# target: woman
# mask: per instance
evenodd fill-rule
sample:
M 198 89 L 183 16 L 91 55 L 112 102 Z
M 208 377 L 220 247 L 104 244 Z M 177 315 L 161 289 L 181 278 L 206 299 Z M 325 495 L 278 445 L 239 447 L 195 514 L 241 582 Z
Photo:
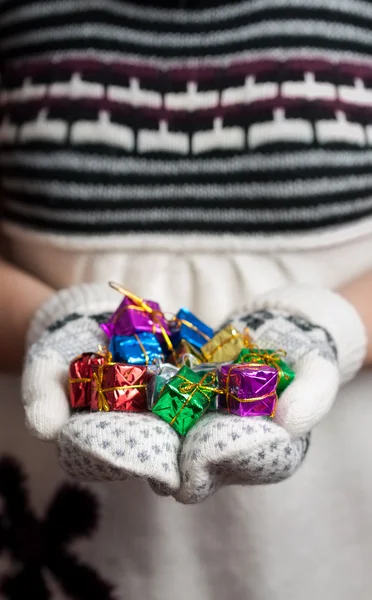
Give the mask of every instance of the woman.
M 1 355 L 4 370 L 19 369 L 29 328 L 23 387 L 27 423 L 41 439 L 58 440 L 62 465 L 76 477 L 120 481 L 76 488 L 66 484 L 52 445 L 45 446 L 26 433 L 20 408 L 18 379 L 3 378 L 2 452 L 19 458 L 1 462 L 4 502 L 3 536 L 14 565 L 3 574 L 3 594 L 18 599 L 31 589 L 35 597 L 158 598 L 313 598 L 318 591 L 330 598 L 366 597 L 370 586 L 369 478 L 365 475 L 370 444 L 367 429 L 367 382 L 352 383 L 343 399 L 315 431 L 308 459 L 296 477 L 274 487 L 243 488 L 224 484 L 281 482 L 299 467 L 308 447 L 308 432 L 326 415 L 340 386 L 371 361 L 372 315 L 368 298 L 372 288 L 372 222 L 370 202 L 370 120 L 371 36 L 367 25 L 372 16 L 368 2 L 278 1 L 208 2 L 171 8 L 109 0 L 2 2 L 0 10 L 2 82 L 1 166 L 2 172 Z M 206 417 L 182 445 L 172 429 L 123 414 L 70 419 L 62 386 L 69 357 L 99 340 L 97 321 L 120 301 L 102 286 L 75 287 L 54 295 L 57 290 L 84 282 L 104 283 L 117 280 L 141 296 L 158 300 L 167 311 L 186 305 L 214 327 L 243 305 L 247 307 L 236 322 L 248 326 L 260 342 L 281 342 L 298 368 L 297 381 L 280 404 L 275 424 L 229 417 Z M 181 503 L 198 503 L 193 509 L 155 495 L 146 483 L 127 477 L 128 473 L 148 480 L 158 493 L 174 495 Z M 22 490 L 20 469 L 29 475 L 30 495 L 39 517 L 34 517 Z M 80 565 L 72 556 L 78 549 Z

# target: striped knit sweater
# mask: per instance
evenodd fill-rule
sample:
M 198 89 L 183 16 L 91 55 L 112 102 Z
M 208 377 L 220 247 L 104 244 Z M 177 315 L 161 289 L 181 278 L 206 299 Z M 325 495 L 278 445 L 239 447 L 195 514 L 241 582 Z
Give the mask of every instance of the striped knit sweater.
M 1 195 L 3 226 L 58 235 L 81 236 L 178 233 L 235 234 L 268 238 L 302 236 L 317 232 L 350 230 L 353 236 L 372 231 L 372 4 L 367 0 L 245 0 L 238 2 L 179 2 L 180 8 L 153 8 L 120 0 L 0 0 L 0 51 L 1 55 L 0 132 Z

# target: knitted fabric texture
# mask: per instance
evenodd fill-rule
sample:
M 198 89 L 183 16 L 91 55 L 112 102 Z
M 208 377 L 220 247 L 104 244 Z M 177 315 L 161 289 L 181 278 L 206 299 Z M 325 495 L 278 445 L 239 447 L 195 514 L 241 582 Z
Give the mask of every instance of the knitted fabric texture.
M 288 239 L 295 233 L 355 225 L 353 236 L 372 230 L 371 176 L 372 154 L 371 86 L 372 8 L 367 0 L 245 0 L 238 2 L 191 2 L 192 10 L 154 8 L 113 0 L 17 0 L 5 0 L 0 9 L 1 95 L 0 140 L 1 192 L 4 226 L 15 223 L 22 229 L 42 230 L 56 235 L 147 234 L 205 232 L 209 234 L 223 232 L 270 237 L 279 233 Z
M 73 476 L 87 480 L 105 480 L 124 479 L 129 475 L 148 480 L 154 489 L 162 494 L 168 494 L 178 490 L 179 476 L 177 458 L 180 442 L 178 436 L 170 426 L 154 415 L 132 413 L 82 414 L 71 417 L 67 395 L 68 364 L 74 357 L 84 351 L 95 350 L 107 341 L 99 325 L 113 308 L 112 303 L 107 298 L 107 286 L 91 285 L 79 286 L 60 292 L 38 311 L 30 328 L 28 349 L 22 381 L 23 398 L 25 406 L 27 424 L 33 433 L 44 440 L 56 440 L 59 445 L 59 453 L 62 466 Z M 96 308 L 106 306 L 107 312 L 96 313 Z M 42 332 L 41 323 L 46 327 Z M 58 319 L 51 321 L 53 315 Z
M 182 448 L 180 462 L 181 486 L 176 498 L 185 503 L 198 503 L 212 494 L 222 486 L 232 484 L 254 484 L 278 482 L 293 474 L 301 463 L 307 451 L 310 431 L 330 409 L 338 392 L 343 367 L 348 369 L 348 378 L 352 377 L 363 364 L 366 348 L 366 338 L 364 328 L 358 315 L 350 305 L 336 294 L 328 291 L 297 286 L 289 286 L 259 298 L 252 303 L 257 311 L 237 314 L 232 323 L 242 331 L 247 328 L 255 343 L 261 348 L 281 350 L 286 352 L 286 360 L 296 373 L 295 381 L 281 394 L 275 416 L 271 422 L 264 418 L 243 418 L 232 415 L 212 414 L 201 420 L 187 435 Z M 315 313 L 319 319 L 316 323 L 309 319 Z M 352 368 L 343 361 L 347 354 Z
M 340 384 L 352 379 L 361 368 L 365 358 L 367 343 L 365 328 L 356 310 L 338 294 L 328 290 L 306 286 L 289 285 L 282 289 L 275 290 L 256 299 L 247 307 L 247 311 L 234 319 L 234 324 L 241 329 L 248 327 L 260 347 L 283 348 L 287 354 L 286 359 L 297 373 L 296 379 L 281 397 L 275 419 L 295 435 L 311 430 L 331 408 Z
M 265 308 L 259 311 L 237 315 L 233 322 L 241 329 L 248 327 L 256 343 L 261 347 L 282 348 L 287 352 L 287 361 L 296 371 L 296 379 L 281 397 L 274 423 L 261 418 L 250 419 L 238 418 L 231 415 L 206 415 L 185 438 L 178 467 L 178 456 L 181 446 L 180 438 L 170 426 L 153 415 L 123 413 L 91 414 L 70 416 L 66 392 L 67 369 L 70 360 L 81 352 L 96 348 L 106 340 L 99 324 L 113 308 L 106 285 L 81 285 L 58 293 L 36 314 L 28 336 L 29 344 L 22 384 L 27 420 L 31 429 L 42 439 L 58 439 L 61 463 L 68 472 L 80 478 L 104 480 L 125 479 L 128 474 L 147 479 L 158 493 L 175 495 L 182 502 L 199 502 L 223 485 L 231 483 L 267 483 L 279 481 L 291 475 L 303 461 L 308 445 L 308 433 L 330 408 L 338 390 L 340 357 L 345 356 L 344 345 L 354 349 L 354 373 L 362 365 L 365 349 L 365 334 L 359 318 L 347 303 L 331 292 L 288 287 L 284 293 L 281 289 L 254 302 Z M 313 298 L 321 325 L 313 323 L 304 317 L 304 306 Z M 322 326 L 321 304 L 328 306 L 325 315 L 329 330 Z M 276 307 L 286 303 L 294 308 L 292 312 L 284 312 Z M 343 323 L 344 336 L 338 336 L 337 325 Z

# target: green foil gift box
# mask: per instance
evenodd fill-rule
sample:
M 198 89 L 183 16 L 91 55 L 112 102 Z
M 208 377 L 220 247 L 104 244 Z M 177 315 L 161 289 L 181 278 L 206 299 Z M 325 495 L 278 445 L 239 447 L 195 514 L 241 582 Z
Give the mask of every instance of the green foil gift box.
M 185 366 L 180 369 L 178 373 L 166 383 L 152 411 L 172 426 L 180 435 L 185 435 L 191 428 L 203 415 L 207 411 L 210 404 L 218 392 L 216 375 L 212 372 L 202 373 L 193 372 L 189 367 Z
M 277 392 L 278 396 L 292 383 L 295 377 L 295 373 L 287 363 L 282 359 L 285 357 L 285 353 L 281 350 L 276 351 L 271 349 L 260 349 L 254 346 L 242 349 L 238 357 L 234 362 L 236 364 L 250 363 L 257 364 L 265 364 L 276 368 L 278 372 L 278 379 Z

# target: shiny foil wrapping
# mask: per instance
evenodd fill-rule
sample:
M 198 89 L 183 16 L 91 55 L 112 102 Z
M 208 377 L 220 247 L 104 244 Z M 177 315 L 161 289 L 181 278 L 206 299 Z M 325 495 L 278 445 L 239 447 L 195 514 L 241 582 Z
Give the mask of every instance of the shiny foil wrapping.
M 277 351 L 269 349 L 259 349 L 254 347 L 253 349 L 247 348 L 242 349 L 238 357 L 235 362 L 237 364 L 247 363 L 266 364 L 275 367 L 278 372 L 278 378 L 277 393 L 279 397 L 284 390 L 292 383 L 295 378 L 295 373 L 287 363 L 282 359 L 280 354 Z
M 174 356 L 170 360 L 175 363 L 179 368 L 185 365 L 191 367 L 200 363 L 203 362 L 204 359 L 201 353 L 186 340 L 181 340 L 176 348 Z
M 213 338 L 201 348 L 204 357 L 207 362 L 221 363 L 235 360 L 238 356 L 241 350 L 245 347 L 248 342 L 248 336 L 240 332 L 233 326 L 229 324 L 213 336 Z
M 204 374 L 196 373 L 186 366 L 184 366 L 178 371 L 177 375 L 170 379 L 165 385 L 161 392 L 157 402 L 151 411 L 156 414 L 167 422 L 181 435 L 185 435 L 191 428 L 202 416 L 206 412 L 211 401 L 217 393 L 215 379 L 210 373 Z
M 123 411 L 142 412 L 147 410 L 147 386 L 150 379 L 155 375 L 149 371 L 146 366 L 134 366 L 126 364 L 107 363 L 98 367 L 97 372 L 92 381 L 91 406 L 91 411 Z
M 156 336 L 150 333 L 144 332 L 128 336 L 116 335 L 111 338 L 110 345 L 110 352 L 112 353 L 114 361 L 128 363 L 128 364 L 149 365 L 164 360 L 164 354 L 160 343 Z
M 95 353 L 83 353 L 77 357 L 70 363 L 69 370 L 69 394 L 70 404 L 73 409 L 89 409 L 91 400 L 91 385 L 93 373 L 96 371 L 99 366 L 104 364 L 105 358 L 103 355 Z
M 102 324 L 101 327 L 109 338 L 115 335 L 122 336 L 130 336 L 136 333 L 148 332 L 154 334 L 161 343 L 164 344 L 164 331 L 170 336 L 170 331 L 168 323 L 161 311 L 158 303 L 148 300 L 143 301 L 151 308 L 153 312 L 146 311 L 142 306 L 126 296 L 125 296 L 117 310 L 113 314 L 108 322 Z
M 154 377 L 151 378 L 148 384 L 147 393 L 147 406 L 150 411 L 155 405 L 157 401 L 161 391 L 166 383 L 173 377 L 178 373 L 178 367 L 171 364 L 166 363 L 161 366 L 160 372 L 156 373 Z
M 219 363 L 201 363 L 194 366 L 193 365 L 192 370 L 200 375 L 207 373 L 213 373 L 217 375 L 217 370 L 220 365 Z M 216 412 L 220 410 L 220 395 L 216 394 L 212 399 L 208 407 L 208 412 Z M 216 376 L 216 381 L 218 380 Z
M 179 324 L 179 328 L 177 332 L 172 334 L 172 339 L 174 343 L 176 347 L 183 339 L 194 347 L 194 348 L 199 349 L 213 337 L 213 330 L 207 325 L 199 319 L 190 311 L 187 309 L 183 308 L 179 310 L 176 316 L 176 320 Z
M 277 395 L 276 391 L 278 382 L 278 372 L 276 368 L 267 365 L 249 364 L 241 364 L 237 365 L 225 364 L 218 367 L 218 380 L 219 388 L 224 391 L 220 395 L 220 406 L 225 408 L 231 413 L 244 417 L 252 416 L 274 416 L 277 400 Z

